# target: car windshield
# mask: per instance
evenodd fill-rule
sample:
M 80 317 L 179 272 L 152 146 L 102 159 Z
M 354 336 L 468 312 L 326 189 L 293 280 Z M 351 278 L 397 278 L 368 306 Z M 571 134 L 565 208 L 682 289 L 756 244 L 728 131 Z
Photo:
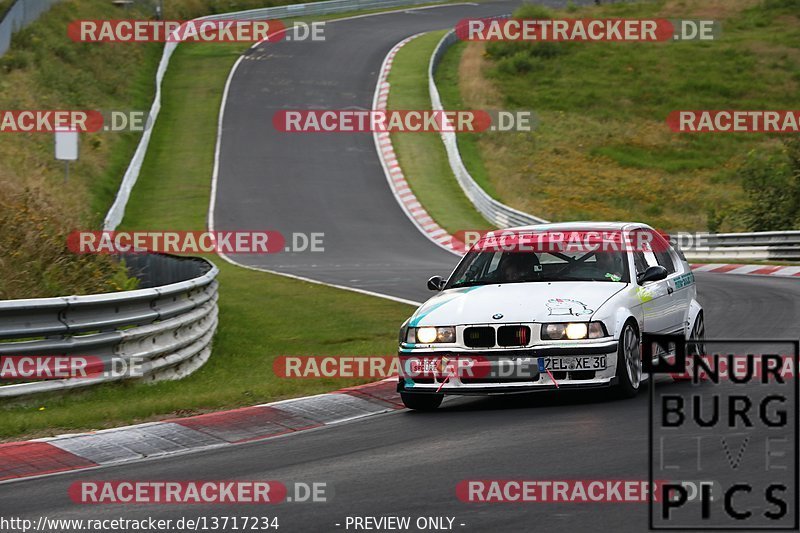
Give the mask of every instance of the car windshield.
M 630 279 L 625 252 L 616 251 L 562 252 L 506 251 L 471 251 L 465 257 L 451 276 L 445 288 L 452 288 L 493 284 L 536 282 L 582 281 L 589 282 L 619 282 L 628 283 Z

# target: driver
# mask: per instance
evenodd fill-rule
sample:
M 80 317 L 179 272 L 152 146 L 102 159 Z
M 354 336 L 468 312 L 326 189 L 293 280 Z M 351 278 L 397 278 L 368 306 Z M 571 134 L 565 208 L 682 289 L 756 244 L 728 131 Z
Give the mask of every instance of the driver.
M 510 252 L 505 255 L 501 267 L 501 282 L 517 282 L 530 279 L 539 264 L 538 259 L 535 254 L 530 253 Z

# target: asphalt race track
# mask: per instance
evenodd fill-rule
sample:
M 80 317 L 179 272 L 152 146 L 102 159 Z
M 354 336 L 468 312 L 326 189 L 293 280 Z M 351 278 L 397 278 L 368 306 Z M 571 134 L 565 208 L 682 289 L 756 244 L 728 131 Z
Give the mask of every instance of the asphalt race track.
M 203 452 L 0 485 L 0 509 L 24 518 L 87 518 L 87 507 L 72 504 L 66 491 L 76 480 L 277 480 L 285 483 L 325 481 L 334 489 L 329 503 L 285 503 L 275 507 L 166 505 L 91 506 L 92 518 L 143 517 L 172 518 L 204 516 L 279 516 L 281 531 L 344 531 L 345 517 L 359 515 L 455 516 L 455 530 L 474 532 L 539 531 L 647 531 L 646 504 L 466 504 L 456 499 L 455 486 L 464 479 L 648 479 L 647 393 L 628 401 L 613 401 L 601 392 L 577 392 L 568 394 L 543 393 L 516 398 L 448 400 L 438 412 L 427 414 L 402 411 L 288 436 Z M 446 274 L 458 258 L 427 240 L 404 215 L 389 190 L 370 134 L 287 135 L 274 132 L 270 118 L 277 108 L 370 108 L 378 69 L 389 48 L 410 34 L 451 26 L 461 18 L 510 12 L 514 2 L 436 8 L 348 20 L 328 25 L 325 43 L 281 43 L 250 52 L 264 58 L 242 61 L 231 86 L 225 116 L 215 226 L 222 230 L 269 228 L 285 232 L 326 232 L 325 253 L 235 257 L 241 263 L 420 301 L 429 295 L 424 282 L 431 274 Z M 800 338 L 800 286 L 796 280 L 754 276 L 700 274 L 696 275 L 709 338 Z
M 509 13 L 518 2 L 432 8 L 339 21 L 325 26 L 326 42 L 282 42 L 251 49 L 249 60 L 241 61 L 230 86 L 224 117 L 214 225 L 216 230 L 274 229 L 284 234 L 324 232 L 324 253 L 285 253 L 269 255 L 233 256 L 236 262 L 419 301 L 428 297 L 425 280 L 433 274 L 447 274 L 454 266 L 457 256 L 437 246 L 421 234 L 402 211 L 389 188 L 370 133 L 349 134 L 281 133 L 272 128 L 272 115 L 282 109 L 371 109 L 380 65 L 391 48 L 401 40 L 416 33 L 451 27 L 463 18 Z

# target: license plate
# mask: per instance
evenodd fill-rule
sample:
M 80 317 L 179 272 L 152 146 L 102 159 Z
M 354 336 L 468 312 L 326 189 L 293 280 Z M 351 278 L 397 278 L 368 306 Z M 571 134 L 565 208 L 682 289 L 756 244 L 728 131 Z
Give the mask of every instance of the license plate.
M 413 360 L 408 363 L 408 368 L 411 373 L 419 375 L 422 374 L 434 374 L 438 372 L 441 366 L 439 360 L 427 359 L 421 360 Z
M 594 371 L 607 369 L 607 356 L 602 355 L 596 356 L 572 356 L 544 357 L 540 358 L 540 370 L 546 369 L 552 371 Z

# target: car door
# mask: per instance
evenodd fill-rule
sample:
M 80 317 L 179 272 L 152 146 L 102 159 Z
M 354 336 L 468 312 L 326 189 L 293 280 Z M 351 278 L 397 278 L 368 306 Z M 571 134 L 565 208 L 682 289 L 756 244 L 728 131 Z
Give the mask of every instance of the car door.
M 691 270 L 685 271 L 684 266 L 677 253 L 669 243 L 665 242 L 663 246 L 655 246 L 653 251 L 657 263 L 667 269 L 668 275 L 666 279 L 668 295 L 670 302 L 670 311 L 671 332 L 682 332 L 689 309 L 691 298 L 690 285 L 687 281 L 687 276 L 692 279 Z
M 677 282 L 684 274 L 682 264 L 672 247 L 666 239 L 659 243 L 654 243 L 653 250 L 653 254 L 657 263 L 667 269 L 667 277 L 664 281 L 667 286 L 667 298 L 669 301 L 669 325 L 667 331 L 671 333 L 682 332 L 684 321 L 689 308 L 689 299 L 685 297 L 687 291 L 680 289 Z
M 637 287 L 637 296 L 642 304 L 644 327 L 645 331 L 651 333 L 670 333 L 676 330 L 676 318 L 680 324 L 674 295 L 675 289 L 674 275 L 668 274 L 667 279 L 643 283 Z M 641 248 L 634 251 L 634 263 L 638 274 L 648 267 L 658 265 L 658 260 L 651 246 L 643 244 Z M 634 242 L 648 243 L 648 239 L 642 239 Z

